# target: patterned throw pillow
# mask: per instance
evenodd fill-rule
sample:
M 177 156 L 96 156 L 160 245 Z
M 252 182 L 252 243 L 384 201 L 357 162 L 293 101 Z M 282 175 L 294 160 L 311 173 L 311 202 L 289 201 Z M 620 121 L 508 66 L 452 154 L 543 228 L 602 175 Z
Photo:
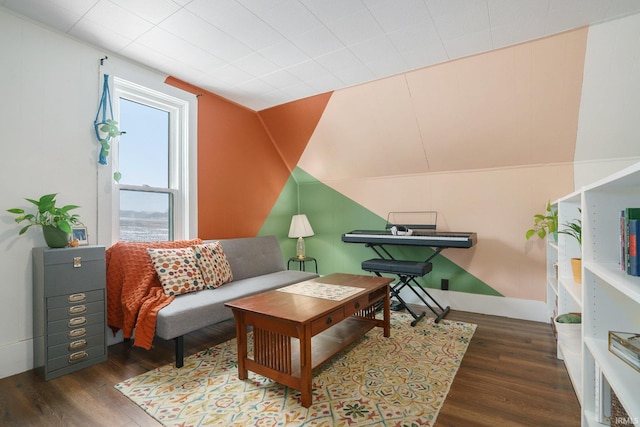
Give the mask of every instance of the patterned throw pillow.
M 216 288 L 224 284 L 232 281 L 233 277 L 231 269 L 220 242 L 215 242 L 192 246 L 205 283 L 205 288 Z
M 182 294 L 201 290 L 205 288 L 205 283 L 200 272 L 193 249 L 190 246 L 185 248 L 159 249 L 148 248 L 147 251 L 163 288 L 165 294 L 169 296 Z

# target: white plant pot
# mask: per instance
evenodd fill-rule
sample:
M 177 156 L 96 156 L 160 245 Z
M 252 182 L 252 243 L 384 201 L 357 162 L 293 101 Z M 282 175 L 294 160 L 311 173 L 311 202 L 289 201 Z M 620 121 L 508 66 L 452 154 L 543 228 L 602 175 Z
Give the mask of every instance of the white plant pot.
M 569 348 L 578 349 L 580 345 L 581 341 L 581 329 L 582 325 L 579 323 L 559 323 L 554 319 L 555 326 L 558 336 L 558 341 L 562 343 L 563 346 L 568 346 Z

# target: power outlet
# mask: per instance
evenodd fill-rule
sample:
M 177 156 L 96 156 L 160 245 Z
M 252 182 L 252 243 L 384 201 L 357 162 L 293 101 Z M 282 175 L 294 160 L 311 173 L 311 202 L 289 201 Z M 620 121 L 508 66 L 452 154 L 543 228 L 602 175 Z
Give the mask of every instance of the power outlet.
M 441 279 L 441 290 L 449 290 L 449 280 L 447 279 Z

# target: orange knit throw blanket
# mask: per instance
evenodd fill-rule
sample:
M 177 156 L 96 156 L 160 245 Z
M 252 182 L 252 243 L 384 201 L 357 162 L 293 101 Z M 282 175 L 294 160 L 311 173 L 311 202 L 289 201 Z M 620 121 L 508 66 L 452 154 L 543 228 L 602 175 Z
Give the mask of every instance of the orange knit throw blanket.
M 123 329 L 123 338 L 131 338 L 135 329 L 134 345 L 147 349 L 151 348 L 155 330 L 156 319 L 158 311 L 173 301 L 174 297 L 165 295 L 149 256 L 146 248 L 178 248 L 201 244 L 201 239 L 155 242 L 118 242 L 106 250 L 107 292 L 107 322 L 114 334 L 119 330 Z

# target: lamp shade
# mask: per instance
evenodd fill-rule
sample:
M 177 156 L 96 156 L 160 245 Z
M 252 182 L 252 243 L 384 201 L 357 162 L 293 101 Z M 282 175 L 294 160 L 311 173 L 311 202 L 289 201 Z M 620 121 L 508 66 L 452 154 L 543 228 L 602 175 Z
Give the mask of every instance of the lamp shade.
M 305 214 L 293 215 L 288 236 L 290 238 L 309 237 L 314 235 L 314 232 Z

